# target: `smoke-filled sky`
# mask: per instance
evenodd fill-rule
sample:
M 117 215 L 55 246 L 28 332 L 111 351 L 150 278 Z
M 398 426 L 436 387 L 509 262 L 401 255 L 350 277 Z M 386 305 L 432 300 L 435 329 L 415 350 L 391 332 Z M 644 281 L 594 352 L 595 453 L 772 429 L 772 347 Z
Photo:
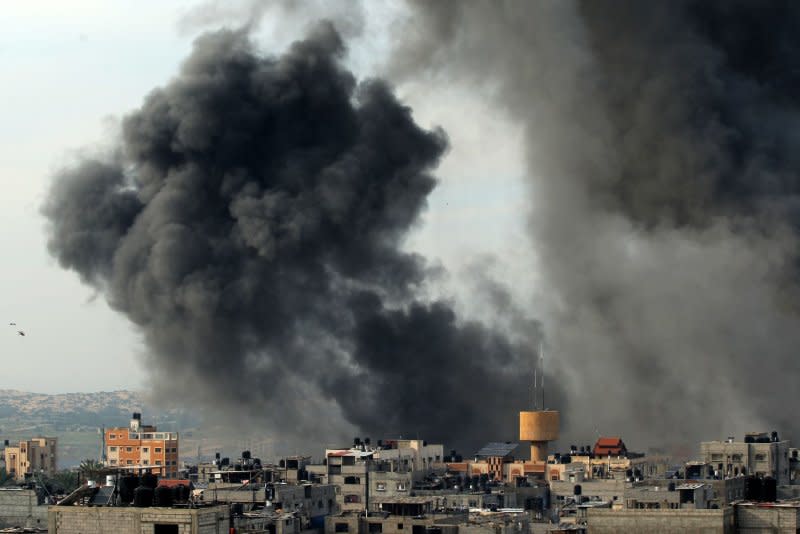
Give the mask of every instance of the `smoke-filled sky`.
M 471 445 L 488 439 L 514 439 L 515 411 L 529 403 L 530 368 L 542 332 L 547 350 L 549 404 L 562 410 L 566 437 L 589 442 L 599 433 L 623 435 L 633 446 L 711 439 L 763 428 L 795 433 L 789 414 L 797 368 L 793 352 L 798 340 L 796 164 L 796 8 L 788 1 L 756 6 L 746 2 L 498 2 L 308 3 L 253 2 L 177 5 L 149 13 L 105 7 L 80 22 L 70 13 L 20 11 L 0 50 L 28 72 L 8 79 L 8 155 L 14 174 L 3 235 L 19 255 L 7 268 L 5 311 L 32 331 L 25 339 L 5 335 L 0 348 L 40 367 L 14 363 L 7 386 L 61 391 L 81 379 L 95 388 L 145 383 L 157 395 L 212 402 L 215 413 L 320 440 L 337 433 L 402 434 Z

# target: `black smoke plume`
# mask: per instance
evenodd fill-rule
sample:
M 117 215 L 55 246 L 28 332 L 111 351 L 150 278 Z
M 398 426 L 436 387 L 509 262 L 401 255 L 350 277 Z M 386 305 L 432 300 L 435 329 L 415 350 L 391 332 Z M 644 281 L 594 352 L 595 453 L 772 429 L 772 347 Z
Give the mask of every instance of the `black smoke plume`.
M 431 173 L 448 145 L 442 130 L 422 130 L 382 80 L 358 81 L 340 65 L 345 46 L 332 25 L 324 24 L 276 58 L 258 53 L 246 33 L 226 30 L 201 36 L 176 78 L 147 96 L 141 108 L 124 116 L 119 143 L 111 158 L 85 159 L 58 174 L 43 210 L 50 223 L 50 250 L 64 268 L 75 270 L 85 282 L 103 291 L 110 305 L 138 326 L 147 342 L 154 383 L 161 391 L 213 405 L 232 417 L 242 414 L 263 428 L 330 442 L 353 429 L 374 435 L 401 435 L 473 445 L 486 437 L 514 439 L 516 409 L 525 403 L 532 351 L 479 324 L 459 320 L 447 302 L 420 299 L 428 270 L 422 257 L 402 251 L 403 239 L 416 221 L 436 183 Z
M 540 258 L 549 303 L 540 311 L 563 387 L 571 393 L 570 432 L 577 438 L 596 433 L 622 434 L 641 444 L 718 438 L 751 430 L 776 428 L 797 437 L 800 427 L 792 415 L 800 360 L 795 356 L 800 338 L 798 298 L 798 237 L 800 233 L 800 68 L 800 4 L 791 1 L 642 1 L 531 2 L 511 0 L 502 2 L 413 2 L 410 22 L 399 35 L 393 66 L 395 76 L 452 81 L 480 90 L 524 128 L 531 195 L 530 236 Z

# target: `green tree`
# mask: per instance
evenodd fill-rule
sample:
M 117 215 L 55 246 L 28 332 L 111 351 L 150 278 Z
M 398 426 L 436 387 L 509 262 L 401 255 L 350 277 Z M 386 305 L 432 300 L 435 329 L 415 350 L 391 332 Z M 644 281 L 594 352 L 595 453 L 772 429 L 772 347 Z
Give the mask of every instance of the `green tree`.
M 79 471 L 66 469 L 56 472 L 53 476 L 45 478 L 43 482 L 46 484 L 48 491 L 52 493 L 63 493 L 68 494 L 75 490 L 81 483 Z
M 98 481 L 105 471 L 105 466 L 101 463 L 92 459 L 84 459 L 81 463 L 78 470 L 79 472 L 80 484 L 89 480 Z

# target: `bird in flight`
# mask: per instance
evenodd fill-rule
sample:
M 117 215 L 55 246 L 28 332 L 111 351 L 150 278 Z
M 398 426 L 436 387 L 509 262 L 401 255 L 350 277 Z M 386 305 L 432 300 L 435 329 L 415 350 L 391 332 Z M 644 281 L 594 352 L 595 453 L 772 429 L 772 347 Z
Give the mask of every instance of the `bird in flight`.
M 24 331 L 20 330 L 16 333 L 19 333 L 17 334 L 24 337 L 26 335 Z
M 9 326 L 16 326 L 16 323 L 15 322 L 11 322 L 10 321 Z

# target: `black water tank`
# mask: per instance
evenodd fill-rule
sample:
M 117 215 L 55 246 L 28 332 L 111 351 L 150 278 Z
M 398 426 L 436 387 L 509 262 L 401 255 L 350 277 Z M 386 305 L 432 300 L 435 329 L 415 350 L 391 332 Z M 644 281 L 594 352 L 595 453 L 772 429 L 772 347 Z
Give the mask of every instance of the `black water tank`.
M 158 484 L 158 480 L 157 476 L 150 472 L 148 472 L 141 476 L 141 485 L 149 488 L 155 490 Z
M 775 502 L 777 499 L 777 480 L 771 477 L 765 477 L 763 481 L 762 500 L 768 502 Z
M 746 443 L 753 443 L 755 442 L 755 438 L 752 436 L 745 436 L 744 441 Z
M 771 441 L 773 442 L 777 442 L 779 441 L 778 432 L 776 431 L 772 431 L 771 436 Z
M 763 497 L 763 484 L 761 479 L 757 477 L 750 475 L 745 480 L 745 499 L 752 501 L 761 501 Z
M 367 438 L 364 438 L 364 444 L 368 446 L 371 444 L 371 439 L 369 437 L 365 437 Z
M 361 444 L 361 440 L 359 437 L 355 437 L 353 441 L 354 446 L 358 446 Z
M 189 499 L 189 489 L 185 484 L 180 484 L 176 486 L 175 485 L 173 493 L 173 498 L 174 502 L 179 503 L 186 503 Z
M 171 507 L 173 503 L 173 493 L 172 488 L 165 486 L 160 486 L 155 489 L 154 496 L 154 506 L 161 507 Z
M 134 499 L 134 491 L 140 484 L 139 477 L 134 475 L 127 475 L 120 478 L 118 487 L 120 503 L 127 505 L 132 503 Z
M 248 450 L 242 452 L 242 459 L 247 460 L 251 458 L 251 452 Z
M 221 459 L 220 464 L 222 466 L 226 466 L 230 465 L 230 459 L 227 457 L 225 457 Z
M 154 491 L 152 488 L 145 486 L 138 486 L 134 491 L 134 506 L 142 508 L 145 507 L 150 507 L 153 503 Z
M 232 503 L 231 506 L 231 511 L 232 515 L 236 516 L 240 516 L 242 515 L 244 510 L 243 508 L 243 504 L 241 503 Z
M 574 492 L 572 493 L 576 496 L 578 496 L 582 495 L 582 487 L 580 484 L 576 484 L 574 487 Z

